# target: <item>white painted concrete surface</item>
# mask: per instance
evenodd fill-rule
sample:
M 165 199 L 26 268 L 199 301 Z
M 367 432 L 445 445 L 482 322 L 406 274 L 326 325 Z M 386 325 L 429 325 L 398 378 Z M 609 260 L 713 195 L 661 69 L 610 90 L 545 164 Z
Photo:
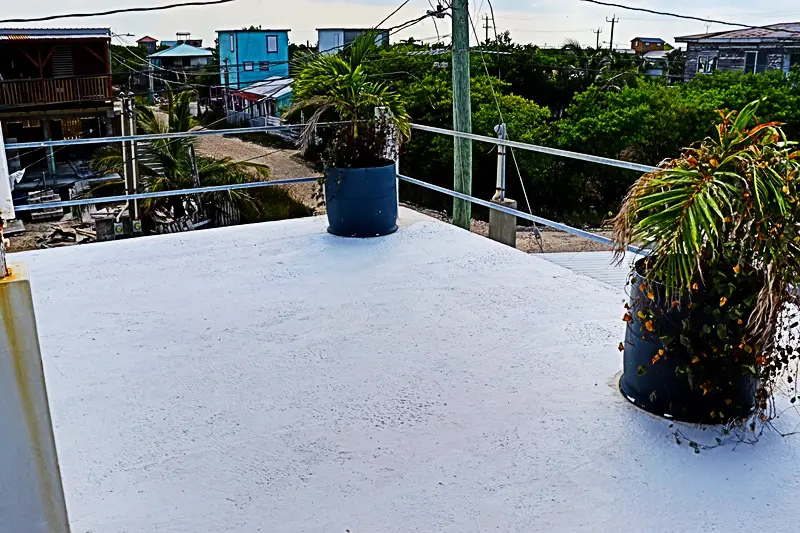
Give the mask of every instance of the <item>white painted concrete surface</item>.
M 623 334 L 622 296 L 617 289 L 462 230 L 404 210 L 400 232 L 377 240 L 347 240 L 327 235 L 319 218 L 166 236 L 22 254 L 30 267 L 68 506 L 74 533 L 268 532 L 480 532 L 489 531 L 668 532 L 797 531 L 800 440 L 767 434 L 757 446 L 728 446 L 697 455 L 675 442 L 669 423 L 640 412 L 619 396 L 616 386 L 622 358 L 616 348 Z M 793 429 L 798 417 L 786 414 L 778 426 Z
M 23 264 L 10 264 L 10 274 L 0 279 L 0 375 L 0 533 L 70 533 L 47 397 L 32 297 L 27 272 Z

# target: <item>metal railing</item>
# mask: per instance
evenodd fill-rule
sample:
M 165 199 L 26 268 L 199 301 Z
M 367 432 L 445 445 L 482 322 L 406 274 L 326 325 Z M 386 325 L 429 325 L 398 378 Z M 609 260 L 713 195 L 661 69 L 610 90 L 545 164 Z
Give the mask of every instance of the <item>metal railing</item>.
M 39 148 L 86 145 L 101 144 L 109 144 L 133 141 L 137 142 L 164 139 L 193 138 L 206 136 L 225 135 L 234 135 L 248 133 L 265 133 L 290 130 L 304 127 L 303 123 L 298 125 L 263 126 L 213 130 L 199 130 L 183 132 L 107 137 L 89 138 L 64 140 L 39 141 L 20 143 L 12 143 L 4 145 L 6 150 L 13 150 Z M 340 124 L 341 122 L 319 123 L 320 127 L 331 125 Z
M 233 135 L 245 133 L 264 133 L 286 131 L 302 128 L 302 123 L 297 125 L 263 126 L 218 130 L 199 130 L 186 132 L 50 141 L 5 144 L 5 150 L 11 150 L 79 145 L 106 144 L 119 142 L 144 141 L 215 135 Z M 28 211 L 52 208 L 59 208 L 171 196 L 180 196 L 232 190 L 316 182 L 318 177 L 301 178 L 175 190 L 73 200 L 41 204 L 17 206 L 15 211 Z M 464 133 L 420 124 L 412 124 L 412 129 L 472 140 L 480 142 L 573 159 L 645 173 L 656 171 L 656 167 L 575 152 L 468 133 Z M 443 187 L 398 173 L 397 179 L 422 187 L 545 226 L 606 245 L 613 245 L 612 239 L 577 228 Z M 635 253 L 643 253 L 642 249 L 628 245 L 628 250 Z M 319 126 L 337 125 L 343 122 L 329 122 Z
M 658 170 L 656 167 L 629 162 L 614 159 L 536 145 L 495 138 L 416 124 L 412 124 L 412 129 L 424 131 L 486 143 L 556 156 L 574 159 L 646 173 Z
M 472 140 L 502 147 L 507 147 L 573 159 L 645 173 L 657 171 L 657 167 L 575 152 L 513 141 L 505 139 L 505 124 L 498 128 L 499 137 L 495 138 L 411 123 L 412 129 Z M 610 246 L 614 246 L 614 241 L 610 238 L 557 222 L 496 203 L 425 182 L 398 173 L 398 179 L 419 186 L 491 209 L 596 242 Z M 498 149 L 498 178 L 497 191 L 505 193 L 505 152 Z M 626 250 L 638 254 L 645 253 L 646 251 L 630 244 Z
M 87 198 L 54 202 L 15 206 L 15 212 L 32 211 L 53 208 L 59 208 L 108 203 L 119 203 L 131 200 L 149 199 L 163 197 L 180 196 L 233 190 L 237 190 L 286 185 L 290 185 L 316 182 L 319 177 L 304 177 L 289 179 L 268 181 L 250 182 L 246 183 L 172 190 L 93 198 Z

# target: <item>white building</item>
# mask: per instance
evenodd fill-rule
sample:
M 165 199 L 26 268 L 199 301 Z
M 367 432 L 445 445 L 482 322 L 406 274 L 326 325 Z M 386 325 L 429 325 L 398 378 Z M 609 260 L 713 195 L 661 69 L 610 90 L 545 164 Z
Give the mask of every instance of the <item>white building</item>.
M 339 28 L 318 28 L 318 51 L 321 53 L 335 53 L 351 43 L 361 34 L 371 31 L 377 32 L 376 44 L 381 45 L 389 45 L 389 31 L 380 29 L 370 28 L 353 29 Z

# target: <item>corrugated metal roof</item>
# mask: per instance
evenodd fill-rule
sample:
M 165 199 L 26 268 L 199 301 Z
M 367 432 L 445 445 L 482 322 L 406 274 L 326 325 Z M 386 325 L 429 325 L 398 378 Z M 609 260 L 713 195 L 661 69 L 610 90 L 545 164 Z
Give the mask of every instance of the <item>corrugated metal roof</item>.
M 237 92 L 258 96 L 262 98 L 270 98 L 277 99 L 291 93 L 292 87 L 293 79 L 274 76 L 260 82 L 255 83 Z
M 639 37 L 635 37 L 635 38 L 631 40 L 639 40 L 644 42 L 655 43 L 665 43 L 664 39 L 659 38 Z
M 664 59 L 670 55 L 672 51 L 668 51 L 654 51 L 648 52 L 643 55 L 644 58 L 649 60 Z
M 708 34 L 698 34 L 676 37 L 675 39 L 682 42 L 691 41 L 703 42 L 705 40 L 748 40 L 757 39 L 772 40 L 770 39 L 782 40 L 791 39 L 800 41 L 800 22 L 792 22 L 769 25 L 761 28 L 746 28 L 738 30 L 717 32 Z
M 212 56 L 212 52 L 206 49 L 195 47 L 185 43 L 183 43 L 166 50 L 149 55 L 148 58 L 165 58 L 188 57 L 208 57 Z
M 269 32 L 288 32 L 292 31 L 289 29 L 268 29 L 259 29 L 251 30 L 247 29 L 229 30 L 216 30 L 215 33 L 246 33 Z
M 136 41 L 137 43 L 142 42 L 156 42 L 158 41 L 154 38 L 147 35 Z
M 111 31 L 107 28 L 43 28 L 39 29 L 23 28 L 0 28 L 0 40 L 12 40 L 16 41 L 33 40 L 64 40 L 87 39 L 93 38 L 110 40 L 111 36 Z
M 388 30 L 378 28 L 356 28 L 340 27 L 335 28 L 316 28 L 317 31 L 355 31 L 368 32 L 373 31 L 377 33 L 383 32 Z

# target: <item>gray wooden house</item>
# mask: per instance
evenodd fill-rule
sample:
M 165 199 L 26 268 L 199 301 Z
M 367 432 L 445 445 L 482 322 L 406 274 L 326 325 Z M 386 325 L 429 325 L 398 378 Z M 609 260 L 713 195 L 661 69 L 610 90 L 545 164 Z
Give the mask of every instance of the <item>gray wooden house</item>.
M 686 44 L 686 61 L 684 78 L 687 82 L 696 75 L 710 73 L 716 70 L 735 71 L 757 74 L 772 70 L 781 70 L 787 73 L 793 65 L 800 63 L 800 22 L 776 24 L 756 29 L 746 29 L 675 37 L 676 42 Z

